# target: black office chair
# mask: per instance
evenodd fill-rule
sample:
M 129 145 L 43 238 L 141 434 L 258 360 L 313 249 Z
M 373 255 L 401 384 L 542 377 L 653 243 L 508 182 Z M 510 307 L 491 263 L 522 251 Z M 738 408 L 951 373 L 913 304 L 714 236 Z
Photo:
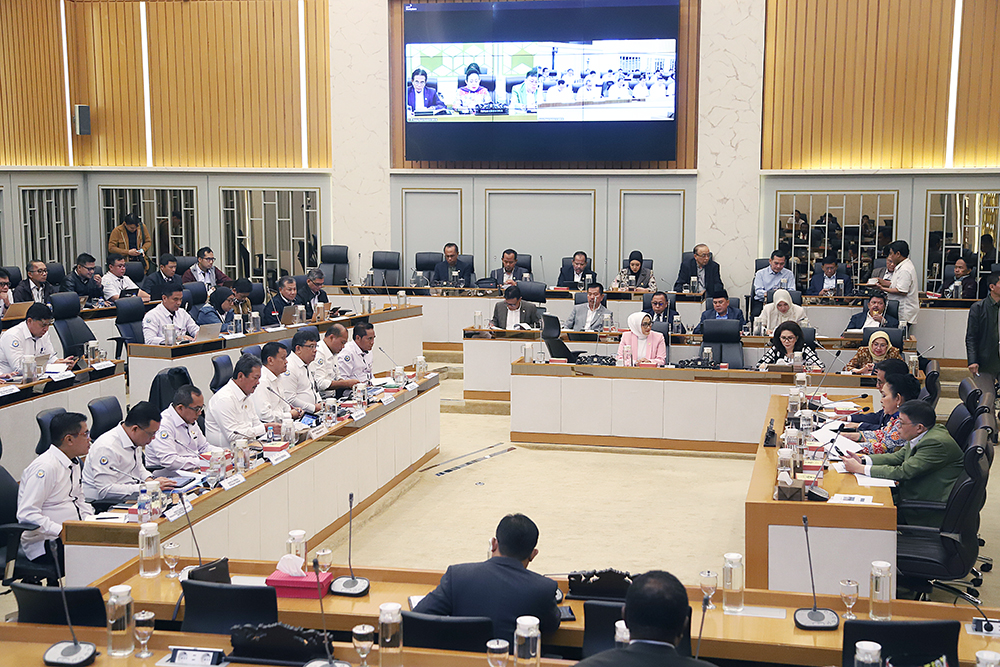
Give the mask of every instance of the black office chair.
M 252 345 L 242 348 L 241 349 L 241 355 L 249 354 L 256 357 L 260 358 L 262 345 Z
M 899 321 L 899 301 L 896 299 L 888 299 L 886 302 L 886 315 L 890 316 Z
M 92 331 L 85 321 L 80 316 L 80 298 L 76 292 L 62 292 L 51 295 L 50 299 L 54 321 L 53 325 L 63 349 L 63 356 L 82 356 L 86 342 L 97 340 Z
M 919 398 L 929 403 L 935 410 L 941 393 L 940 378 L 940 367 L 939 362 L 935 360 L 931 360 L 925 369 L 925 382 L 924 387 L 921 391 Z
M 988 439 L 991 445 L 997 442 L 998 437 L 997 430 L 997 421 L 995 415 L 990 411 L 976 415 L 974 422 L 974 431 L 982 430 L 986 431 Z M 992 464 L 993 452 L 992 445 L 987 452 L 990 464 Z
M 435 265 L 445 260 L 442 252 L 418 252 L 415 256 L 415 270 L 424 280 L 424 285 L 429 285 L 433 279 Z
M 182 296 L 181 307 L 186 311 L 191 312 L 192 308 L 193 295 L 190 289 L 182 289 Z M 154 294 L 154 301 L 156 298 Z
M 18 522 L 17 517 L 18 484 L 5 468 L 0 465 L 0 558 L 2 577 L 1 585 L 10 586 L 13 581 L 22 579 L 37 580 L 45 579 L 50 584 L 57 585 L 55 567 L 41 559 L 39 563 L 31 563 L 19 548 L 22 532 L 38 529 L 36 524 Z
M 264 304 L 265 298 L 265 291 L 263 283 L 257 282 L 252 283 L 251 291 L 248 297 L 252 306 L 260 306 Z
M 213 393 L 218 393 L 232 377 L 233 373 L 233 363 L 231 357 L 226 354 L 212 356 L 212 362 L 214 370 L 214 374 L 210 384 L 210 388 Z
M 882 257 L 883 258 L 876 258 L 873 263 L 873 269 L 886 268 L 887 264 L 886 258 Z
M 743 369 L 744 366 L 740 324 L 738 320 L 714 320 L 710 319 L 702 322 L 702 347 L 708 347 L 712 349 L 713 358 L 716 363 L 728 363 L 730 369 Z
M 334 285 L 346 285 L 349 278 L 349 269 L 348 246 L 338 245 L 323 245 L 320 249 L 320 263 L 318 268 L 324 272 L 325 284 Z
M 119 335 L 108 340 L 116 340 L 116 358 L 121 358 L 123 350 L 127 350 L 127 345 L 133 343 L 141 344 L 145 342 L 142 327 L 142 321 L 145 315 L 145 305 L 139 296 L 119 298 L 115 301 L 116 311 L 115 325 Z
M 881 656 L 883 660 L 888 657 L 910 655 L 932 655 L 936 658 L 945 655 L 949 665 L 958 665 L 958 642 L 961 625 L 959 621 L 897 621 L 846 620 L 844 624 L 842 658 L 842 667 L 854 667 L 855 646 L 858 641 L 874 641 L 882 646 Z M 909 662 L 903 662 L 899 664 L 918 664 Z
M 887 334 L 889 338 L 890 344 L 902 353 L 904 342 L 904 333 L 903 329 L 897 328 L 873 327 L 865 327 L 863 331 L 862 346 L 867 347 L 869 343 L 871 335 L 877 331 L 883 332 Z
M 307 276 L 303 274 L 304 275 L 297 275 L 293 276 L 296 283 L 296 292 L 300 291 L 306 286 L 307 280 Z
M 57 415 L 66 413 L 65 409 L 61 407 L 57 407 L 40 411 L 36 415 L 36 421 L 40 432 L 40 436 L 34 452 L 39 455 L 47 451 L 52 443 L 52 438 L 50 430 L 51 421 Z
M 551 358 L 564 359 L 571 363 L 576 363 L 578 359 L 586 351 L 571 351 L 560 338 L 561 331 L 560 322 L 556 316 L 547 314 L 543 314 L 541 336 Z
M 846 263 L 839 262 L 835 278 L 843 278 L 847 276 L 848 272 Z M 823 270 L 823 265 L 821 261 L 814 264 L 814 274 L 821 274 Z
M 801 306 L 802 304 L 802 292 L 798 290 L 790 289 L 788 291 L 793 304 Z M 777 290 L 773 289 L 768 291 L 766 295 L 765 304 L 773 302 L 773 293 Z
M 189 372 L 185 366 L 162 368 L 154 377 L 150 386 L 149 400 L 160 412 L 170 405 L 176 390 L 182 386 L 193 383 Z
M 145 276 L 145 266 L 143 262 L 129 261 L 126 264 L 125 274 L 136 284 L 141 286 Z
M 617 621 L 622 619 L 623 603 L 594 600 L 585 600 L 584 605 L 584 632 L 582 650 L 582 656 L 586 658 L 595 654 L 615 647 L 615 625 Z
M 4 269 L 9 274 L 10 280 L 10 290 L 13 291 L 22 279 L 22 273 L 20 267 L 14 266 L 5 266 Z
M 191 293 L 190 300 L 187 306 L 187 310 L 192 313 L 196 313 L 208 300 L 208 293 L 206 284 L 200 281 L 183 283 L 183 288 Z
M 531 281 L 519 281 L 516 283 L 521 292 L 522 299 L 535 303 L 541 304 L 546 302 L 546 295 L 547 285 L 541 282 Z
M 57 292 L 61 291 L 66 277 L 66 272 L 65 268 L 61 263 L 55 262 L 50 262 L 46 265 L 48 270 L 47 277 L 47 282 L 54 287 Z
M 572 256 L 568 257 L 563 257 L 561 261 L 561 267 L 571 267 L 573 258 Z M 586 263 L 585 271 L 590 273 L 593 269 L 593 263 L 592 258 L 588 257 Z
M 184 616 L 181 628 L 182 632 L 221 634 L 228 634 L 234 625 L 278 623 L 278 615 L 276 589 L 269 586 L 252 586 L 227 584 L 187 579 L 181 583 L 185 600 Z
M 816 349 L 816 327 L 801 327 L 803 334 L 803 344 L 814 350 Z
M 648 269 L 652 272 L 653 266 L 653 260 L 644 258 L 642 261 L 642 267 Z M 628 258 L 624 258 L 622 261 L 622 268 L 628 268 L 630 262 Z
M 574 304 L 577 305 L 589 302 L 588 301 L 588 294 L 585 292 L 576 292 L 574 295 Z M 601 305 L 605 307 L 607 306 L 607 293 L 604 293 L 602 297 Z
M 474 255 L 468 254 L 461 254 L 457 257 L 459 261 L 470 266 L 471 270 L 471 282 L 473 285 L 476 281 L 476 275 L 475 266 Z
M 669 349 L 671 344 L 671 335 L 670 328 L 671 324 L 668 322 L 657 321 L 652 323 L 652 330 L 662 334 L 664 337 L 666 347 Z M 665 362 L 669 364 L 669 359 Z
M 975 420 L 972 414 L 966 409 L 965 405 L 960 403 L 954 407 L 947 420 L 945 426 L 951 436 L 959 446 L 965 449 L 968 438 L 973 431 Z
M 59 588 L 16 582 L 10 585 L 16 599 L 18 610 L 17 622 L 39 624 L 66 625 L 66 612 Z M 95 587 L 65 587 L 64 591 L 70 619 L 74 626 L 103 627 L 107 625 L 106 609 L 100 589 Z
M 91 415 L 90 437 L 94 440 L 121 423 L 124 417 L 121 405 L 117 397 L 109 396 L 92 399 L 88 404 L 88 409 Z
M 973 417 L 991 410 L 990 406 L 986 404 L 981 400 L 984 392 L 976 383 L 972 377 L 962 378 L 958 388 L 959 398 Z
M 414 612 L 404 610 L 402 614 L 405 631 L 403 638 L 406 647 L 485 653 L 487 643 L 494 637 L 493 622 L 489 617 L 442 616 Z
M 191 256 L 176 256 L 176 275 L 182 279 L 185 273 L 193 266 L 197 263 L 197 257 Z
M 944 276 L 942 284 L 942 289 L 946 289 L 948 287 L 954 282 L 955 278 L 954 271 L 956 266 L 952 263 L 950 263 L 945 265 L 944 270 Z
M 516 261 L 516 266 L 520 267 L 530 274 L 532 273 L 532 254 L 518 253 Z
M 375 287 L 398 286 L 402 285 L 402 279 L 400 265 L 400 253 L 392 251 L 374 251 L 372 257 L 372 278 L 370 287 Z

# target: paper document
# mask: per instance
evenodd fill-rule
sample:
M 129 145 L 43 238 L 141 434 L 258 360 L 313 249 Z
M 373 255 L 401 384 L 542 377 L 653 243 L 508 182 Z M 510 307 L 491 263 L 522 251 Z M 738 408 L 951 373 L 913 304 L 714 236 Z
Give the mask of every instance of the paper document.
M 841 504 L 873 504 L 873 496 L 854 495 L 846 494 L 834 494 L 832 498 L 827 502 Z
M 892 480 L 870 477 L 859 473 L 855 473 L 855 476 L 859 484 L 859 485 L 872 488 L 879 487 L 886 487 L 890 488 L 895 487 L 896 483 Z
M 832 461 L 830 464 L 830 468 L 836 472 L 843 474 L 847 474 L 846 466 L 842 462 L 836 461 Z
M 49 374 L 57 374 L 65 372 L 68 368 L 68 364 L 62 363 L 50 363 L 46 365 L 44 373 Z

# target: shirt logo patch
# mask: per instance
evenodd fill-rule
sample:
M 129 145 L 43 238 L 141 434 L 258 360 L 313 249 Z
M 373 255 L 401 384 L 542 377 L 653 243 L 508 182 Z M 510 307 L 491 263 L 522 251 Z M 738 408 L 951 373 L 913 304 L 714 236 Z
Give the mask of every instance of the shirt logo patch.
M 16 348 L 19 347 L 19 341 L 15 339 L 16 340 L 12 340 L 11 345 L 12 348 Z
M 164 430 L 160 430 L 159 435 L 160 439 L 164 440 L 168 440 L 169 434 Z
M 44 478 L 44 472 L 43 470 L 39 470 L 36 474 L 37 477 L 41 479 L 42 478 Z
M 345 354 L 344 356 L 344 360 L 346 363 L 350 363 L 351 362 L 351 358 L 350 355 Z
M 109 461 L 107 457 L 103 456 L 102 456 L 99 461 L 101 465 L 105 465 L 105 466 L 109 464 Z

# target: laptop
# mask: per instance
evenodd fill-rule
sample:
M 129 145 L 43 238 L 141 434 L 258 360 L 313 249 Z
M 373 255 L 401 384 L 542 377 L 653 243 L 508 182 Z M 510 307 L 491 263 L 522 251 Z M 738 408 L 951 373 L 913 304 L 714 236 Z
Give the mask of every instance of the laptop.
M 214 340 L 220 338 L 222 323 L 210 324 L 200 325 L 197 335 L 195 338 L 195 342 L 202 342 L 210 340 Z
M 2 321 L 21 320 L 25 319 L 28 309 L 36 302 L 32 301 L 27 301 L 23 302 L 17 302 L 10 305 L 4 313 Z

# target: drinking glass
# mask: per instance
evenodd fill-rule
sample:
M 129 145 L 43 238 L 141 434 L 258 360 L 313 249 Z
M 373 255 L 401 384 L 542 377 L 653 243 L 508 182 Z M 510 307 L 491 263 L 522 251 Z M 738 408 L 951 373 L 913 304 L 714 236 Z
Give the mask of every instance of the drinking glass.
M 367 667 L 366 659 L 370 652 L 373 646 L 375 629 L 372 625 L 364 624 L 355 626 L 352 630 L 352 636 L 353 644 L 361 660 L 360 667 Z
M 321 572 L 326 573 L 332 568 L 333 558 L 332 550 L 327 548 L 317 550 L 316 554 L 319 564 L 319 568 Z
M 856 615 L 852 612 L 852 608 L 857 601 L 859 591 L 858 582 L 850 579 L 840 580 L 840 585 L 841 597 L 847 609 L 846 613 L 842 616 L 844 620 L 848 620 L 857 619 Z
M 502 639 L 492 639 L 487 642 L 487 653 L 488 663 L 490 667 L 505 667 L 509 656 L 509 641 Z
M 180 545 L 172 541 L 165 543 L 162 547 L 163 558 L 165 565 L 170 569 L 166 576 L 169 578 L 178 578 L 178 573 L 174 571 L 177 564 L 178 564 L 179 558 Z
M 135 638 L 140 644 L 140 651 L 134 655 L 138 658 L 146 658 L 150 657 L 154 654 L 147 648 L 147 644 L 152 635 L 154 630 L 155 614 L 147 610 L 143 610 L 135 613 L 133 616 L 134 622 L 134 634 Z
M 711 599 L 718 587 L 718 576 L 716 572 L 708 570 L 700 572 L 700 586 L 703 594 L 709 598 L 709 601 L 706 609 L 711 610 L 716 608 Z

